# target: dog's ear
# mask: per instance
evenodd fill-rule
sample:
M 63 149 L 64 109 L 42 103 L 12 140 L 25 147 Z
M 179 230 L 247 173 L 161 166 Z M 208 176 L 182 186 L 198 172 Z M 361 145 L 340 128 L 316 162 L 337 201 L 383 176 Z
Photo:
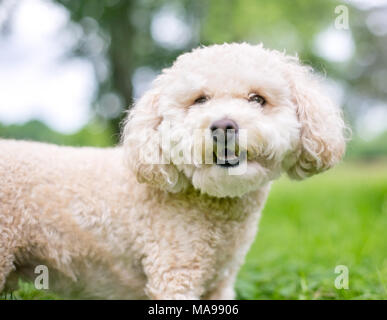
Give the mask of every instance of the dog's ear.
M 297 109 L 297 115 L 301 125 L 301 130 L 300 143 L 296 152 L 295 157 L 296 161 L 288 170 L 288 174 L 291 178 L 299 180 L 324 171 L 335 165 L 342 157 L 345 151 L 345 144 L 346 140 L 344 136 L 346 128 L 340 109 L 336 106 L 323 89 L 317 76 L 313 75 L 311 68 L 300 65 L 295 59 L 287 63 L 287 75 L 289 79 L 294 103 Z
M 168 163 L 168 159 L 163 159 L 162 138 L 159 128 L 163 120 L 158 107 L 161 93 L 159 89 L 153 88 L 144 94 L 141 98 L 129 112 L 128 116 L 125 122 L 122 137 L 122 144 L 124 149 L 125 163 L 136 175 L 137 179 L 140 183 L 148 183 L 171 192 L 179 192 L 184 186 L 184 177 L 172 163 Z

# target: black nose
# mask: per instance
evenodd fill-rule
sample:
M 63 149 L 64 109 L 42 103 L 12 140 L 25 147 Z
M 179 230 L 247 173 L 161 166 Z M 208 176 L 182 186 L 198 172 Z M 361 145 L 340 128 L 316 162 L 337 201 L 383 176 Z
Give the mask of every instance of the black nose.
M 216 142 L 218 137 L 220 135 L 221 135 L 226 138 L 226 142 L 230 138 L 237 134 L 239 128 L 236 122 L 230 119 L 225 118 L 227 119 L 216 120 L 218 121 L 213 122 L 210 128 L 212 132 L 213 138 Z
M 230 119 L 222 119 L 214 122 L 212 124 L 210 128 L 212 132 L 219 129 L 223 131 L 232 130 L 234 130 L 236 134 L 239 128 L 236 122 Z

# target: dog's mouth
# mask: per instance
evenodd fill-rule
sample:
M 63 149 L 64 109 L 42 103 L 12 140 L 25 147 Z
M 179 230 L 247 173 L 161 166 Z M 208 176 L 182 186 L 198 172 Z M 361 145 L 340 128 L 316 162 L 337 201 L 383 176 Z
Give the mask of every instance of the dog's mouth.
M 214 151 L 213 156 L 214 164 L 223 168 L 230 168 L 238 166 L 240 163 L 244 158 L 245 153 L 241 152 L 238 151 L 240 150 L 235 149 L 235 150 L 225 147 L 223 149 L 217 150 Z
M 219 166 L 224 168 L 228 168 L 238 166 L 239 164 L 239 156 L 238 158 L 235 154 L 229 155 L 227 149 L 226 149 L 224 157 L 223 154 L 221 157 L 218 153 L 217 155 L 214 151 L 214 163 Z

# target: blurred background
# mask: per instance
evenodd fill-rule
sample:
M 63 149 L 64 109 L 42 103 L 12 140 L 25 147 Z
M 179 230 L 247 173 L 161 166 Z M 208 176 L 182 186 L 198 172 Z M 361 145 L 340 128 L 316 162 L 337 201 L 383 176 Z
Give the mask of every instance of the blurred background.
M 115 0 L 87 1 L 65 0 L 0 0 L 0 137 L 43 141 L 67 145 L 110 146 L 118 142 L 121 122 L 125 112 L 146 89 L 161 69 L 169 66 L 178 55 L 199 45 L 229 42 L 263 43 L 267 47 L 299 55 L 302 61 L 326 76 L 326 89 L 343 109 L 346 120 L 354 130 L 344 163 L 328 173 L 299 184 L 283 179 L 275 184 L 264 215 L 259 236 L 238 279 L 237 288 L 238 296 L 245 299 L 274 298 L 387 298 L 387 252 L 385 231 L 387 222 L 387 0 L 352 0 L 342 1 L 320 0 L 241 0 L 237 1 L 181 0 Z M 335 275 L 333 271 L 336 264 L 346 264 L 354 271 L 353 290 L 338 290 L 333 285 Z M 33 294 L 26 289 L 19 292 L 19 296 Z

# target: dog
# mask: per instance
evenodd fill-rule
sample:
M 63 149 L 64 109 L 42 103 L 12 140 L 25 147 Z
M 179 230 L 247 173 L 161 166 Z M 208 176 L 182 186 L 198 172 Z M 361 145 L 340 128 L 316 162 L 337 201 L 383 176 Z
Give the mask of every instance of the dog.
M 288 56 L 284 53 L 245 43 L 233 43 L 198 48 L 181 56 L 155 79 L 150 89 L 138 100 L 130 111 L 123 126 L 122 140 L 118 147 L 104 149 L 66 147 L 27 141 L 0 140 L 0 290 L 11 290 L 20 277 L 34 281 L 36 277 L 36 266 L 47 266 L 50 290 L 66 298 L 100 299 L 235 299 L 234 284 L 239 269 L 255 237 L 260 216 L 272 182 L 284 173 L 293 179 L 300 180 L 329 169 L 339 162 L 345 151 L 345 123 L 340 109 L 334 104 L 321 84 L 321 80 L 310 67 L 302 65 L 297 57 Z M 149 160 L 146 154 L 157 155 L 159 161 Z

